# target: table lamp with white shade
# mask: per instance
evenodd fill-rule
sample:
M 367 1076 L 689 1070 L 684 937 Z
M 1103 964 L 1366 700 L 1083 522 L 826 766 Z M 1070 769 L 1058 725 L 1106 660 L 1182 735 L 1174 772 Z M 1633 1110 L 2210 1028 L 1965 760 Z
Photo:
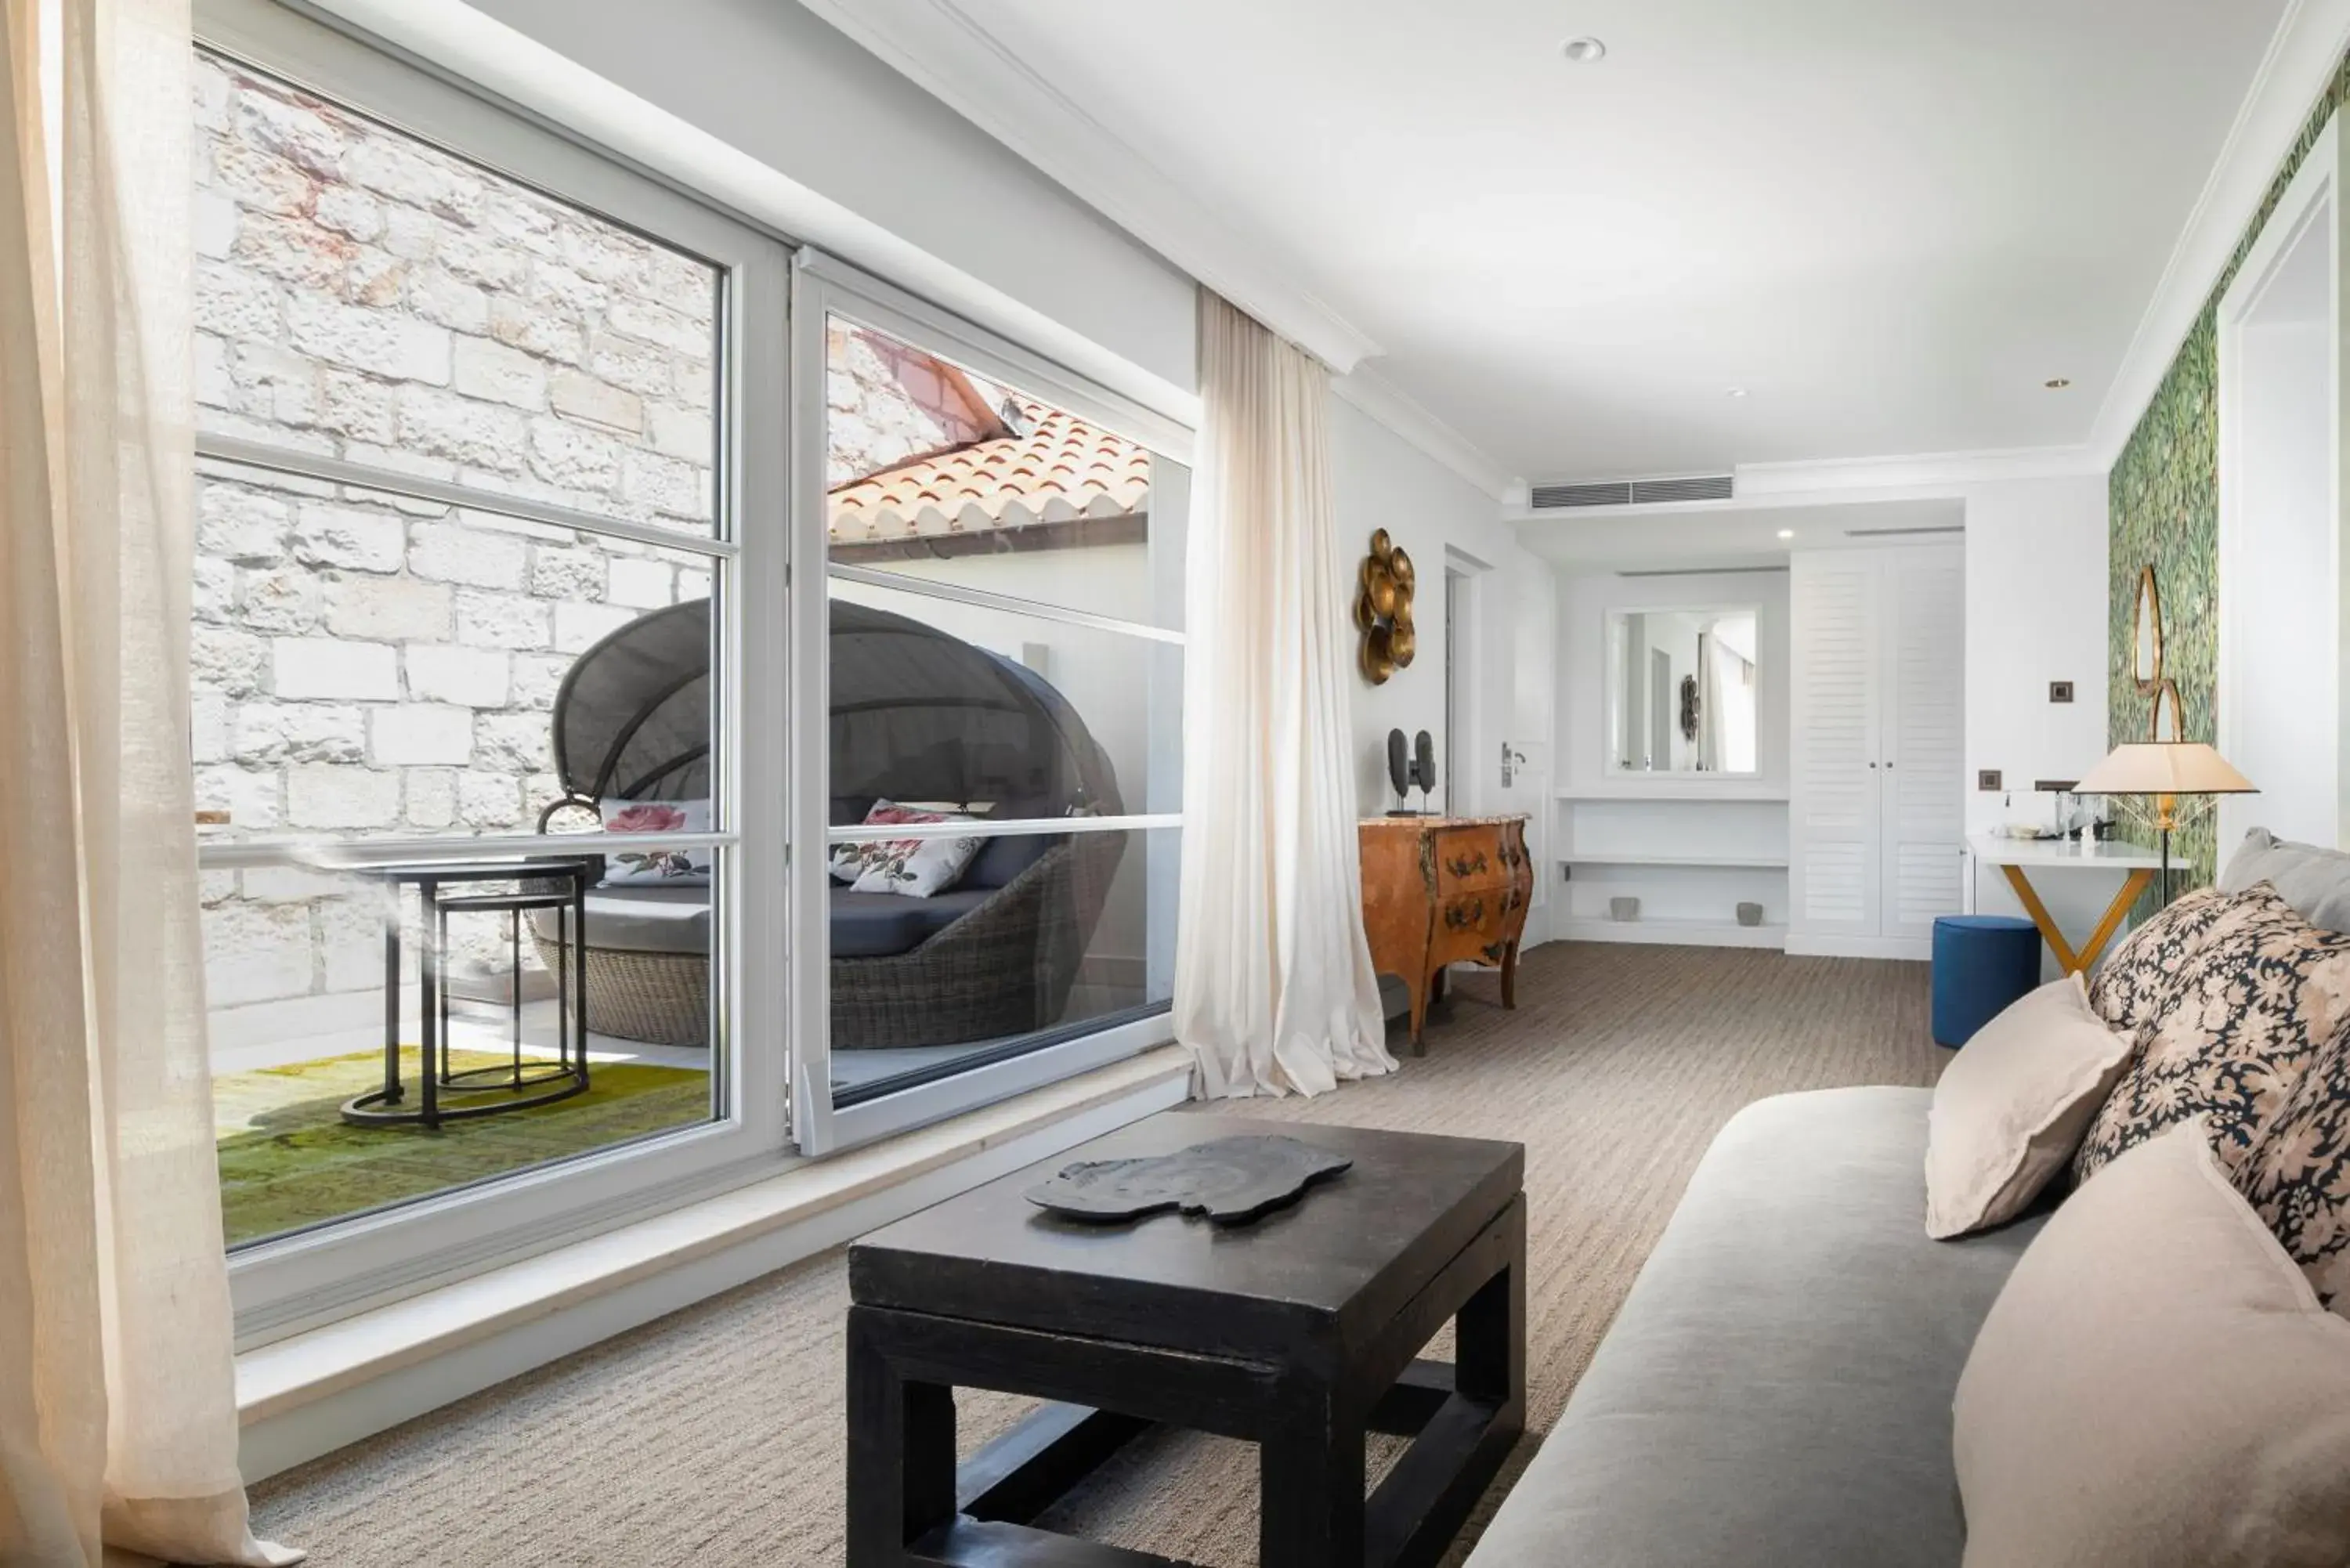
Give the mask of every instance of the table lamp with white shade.
M 2128 742 L 2117 746 L 2074 786 L 2080 794 L 2154 796 L 2156 823 L 2161 836 L 2161 902 L 2168 904 L 2171 832 L 2177 825 L 2176 806 L 2178 796 L 2258 793 L 2257 789 L 2206 742 Z

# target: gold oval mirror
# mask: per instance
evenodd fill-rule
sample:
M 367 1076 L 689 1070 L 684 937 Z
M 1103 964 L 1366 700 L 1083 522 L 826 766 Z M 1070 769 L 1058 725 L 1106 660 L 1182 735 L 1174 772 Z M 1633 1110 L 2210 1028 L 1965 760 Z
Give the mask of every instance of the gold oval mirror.
M 2150 737 L 2156 742 L 2176 742 L 2183 740 L 2183 713 L 2181 701 L 2175 682 L 2166 679 L 2159 682 L 2153 702 Z
M 2159 595 L 2154 569 L 2150 565 L 2142 568 L 2137 591 L 2132 638 L 2132 673 L 2140 692 L 2155 693 L 2163 680 L 2164 652 Z

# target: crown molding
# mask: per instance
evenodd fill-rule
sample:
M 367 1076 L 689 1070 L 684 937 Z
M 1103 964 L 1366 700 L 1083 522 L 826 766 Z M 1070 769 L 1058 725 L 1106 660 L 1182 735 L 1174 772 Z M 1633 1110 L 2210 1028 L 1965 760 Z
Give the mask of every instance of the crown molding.
M 1739 500 L 1798 494 L 1814 495 L 1861 491 L 1913 491 L 1954 490 L 1973 484 L 2106 473 L 2111 464 L 2088 444 L 1782 462 L 1740 464 L 1733 469 L 1735 494 Z
M 2107 471 L 2116 462 L 2251 223 L 2305 120 L 2350 50 L 2350 0 L 2289 0 L 2269 47 L 2098 411 L 2090 441 Z
M 1524 492 L 1505 500 L 1502 520 L 1512 524 L 1582 518 L 1725 514 L 1863 503 L 1964 499 L 1971 489 L 1985 484 L 2068 478 L 2104 478 L 2107 469 L 2098 454 L 2085 445 L 1736 465 L 1733 470 L 1734 493 L 1729 500 L 1664 502 L 1535 511 Z
M 1524 496 L 1524 483 L 1463 434 L 1365 365 L 1347 375 L 1332 377 L 1332 391 L 1443 467 L 1504 507 Z
M 1381 351 L 1373 338 L 1293 281 L 1299 270 L 1262 237 L 1246 233 L 1219 210 L 1196 197 L 1009 49 L 956 0 L 799 0 L 806 7 L 943 102 L 1192 277 L 1344 375 Z

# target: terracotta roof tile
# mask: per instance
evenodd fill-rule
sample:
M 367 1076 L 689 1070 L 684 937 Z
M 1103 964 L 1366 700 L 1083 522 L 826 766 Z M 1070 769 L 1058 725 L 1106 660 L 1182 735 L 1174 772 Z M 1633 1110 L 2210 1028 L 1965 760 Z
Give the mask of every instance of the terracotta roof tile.
M 1084 517 L 1112 517 L 1148 509 L 1152 457 L 1147 449 L 1049 405 L 1014 395 L 1029 433 L 981 441 L 842 483 L 830 492 L 829 536 L 838 544 L 880 543 L 927 535 L 1014 528 Z

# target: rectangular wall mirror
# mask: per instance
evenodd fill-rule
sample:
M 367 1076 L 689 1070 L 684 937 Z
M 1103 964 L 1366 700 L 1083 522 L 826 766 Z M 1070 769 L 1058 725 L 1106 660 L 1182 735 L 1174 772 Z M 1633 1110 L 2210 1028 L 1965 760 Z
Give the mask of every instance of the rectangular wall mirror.
M 1616 774 L 1752 774 L 1757 772 L 1758 605 L 1611 612 L 1608 618 L 1607 696 L 1609 771 Z

